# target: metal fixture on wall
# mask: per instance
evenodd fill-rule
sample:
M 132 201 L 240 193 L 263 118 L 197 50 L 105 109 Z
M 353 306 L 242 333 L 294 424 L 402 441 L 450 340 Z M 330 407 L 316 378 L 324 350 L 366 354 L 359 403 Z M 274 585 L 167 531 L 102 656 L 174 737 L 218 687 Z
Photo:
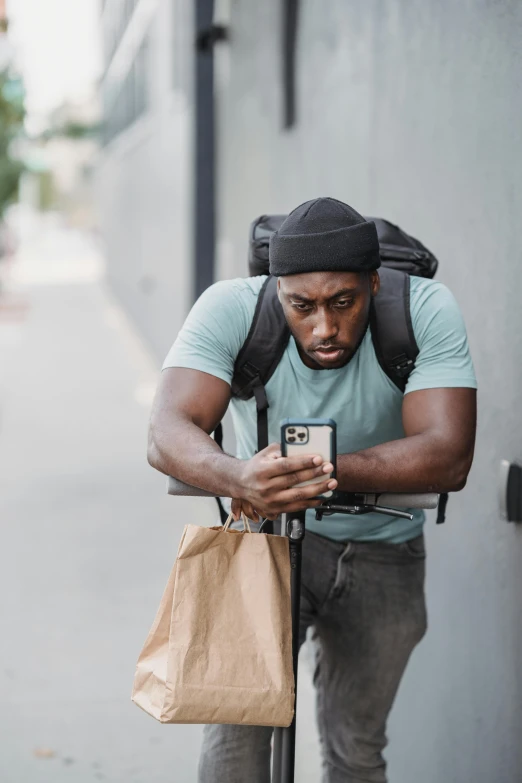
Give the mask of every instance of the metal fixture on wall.
M 515 522 L 522 522 L 522 467 L 516 463 L 511 463 L 506 460 L 502 460 L 500 467 L 499 482 L 499 504 L 502 517 L 508 521 Z
M 210 27 L 200 30 L 196 38 L 196 47 L 198 52 L 211 52 L 215 43 L 228 40 L 228 31 L 226 27 L 222 25 L 212 24 Z

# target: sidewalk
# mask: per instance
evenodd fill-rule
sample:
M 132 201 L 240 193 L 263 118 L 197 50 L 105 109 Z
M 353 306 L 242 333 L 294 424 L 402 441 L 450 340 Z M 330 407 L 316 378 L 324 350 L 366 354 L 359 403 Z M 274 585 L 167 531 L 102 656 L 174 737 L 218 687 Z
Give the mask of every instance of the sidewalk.
M 200 726 L 161 726 L 131 703 L 130 695 L 136 658 L 152 620 L 176 552 L 182 526 L 190 518 L 209 524 L 215 511 L 211 500 L 189 500 L 166 497 L 164 479 L 147 466 L 145 454 L 148 408 L 158 372 L 100 281 L 100 264 L 92 248 L 77 234 L 52 230 L 25 251 L 14 267 L 10 292 L 0 298 L 0 701 L 0 780 L 4 783 L 51 783 L 105 781 L 113 783 L 194 783 L 200 737 Z

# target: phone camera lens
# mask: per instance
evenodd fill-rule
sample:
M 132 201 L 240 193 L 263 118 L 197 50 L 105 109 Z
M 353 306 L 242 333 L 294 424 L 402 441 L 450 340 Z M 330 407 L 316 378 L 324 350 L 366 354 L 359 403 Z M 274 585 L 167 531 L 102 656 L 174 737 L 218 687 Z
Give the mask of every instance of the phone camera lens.
M 287 438 L 287 441 L 290 443 L 294 443 L 296 440 L 296 438 L 292 436 L 291 436 Z
M 287 432 L 291 435 L 295 434 L 296 431 L 295 428 L 288 428 Z
M 304 433 L 299 433 L 298 436 L 300 439 L 304 439 L 306 436 L 306 434 Z

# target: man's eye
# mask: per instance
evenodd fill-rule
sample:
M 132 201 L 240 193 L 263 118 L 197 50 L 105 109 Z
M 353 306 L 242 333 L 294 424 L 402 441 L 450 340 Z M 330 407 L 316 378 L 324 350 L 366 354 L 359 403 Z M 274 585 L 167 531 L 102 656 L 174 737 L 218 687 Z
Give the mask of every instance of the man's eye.
M 345 308 L 349 307 L 354 304 L 352 299 L 344 299 L 342 300 L 338 300 L 335 304 L 335 306 L 341 308 Z
M 292 306 L 297 310 L 302 312 L 306 312 L 310 309 L 310 305 L 309 305 L 305 303 L 296 302 L 292 302 Z

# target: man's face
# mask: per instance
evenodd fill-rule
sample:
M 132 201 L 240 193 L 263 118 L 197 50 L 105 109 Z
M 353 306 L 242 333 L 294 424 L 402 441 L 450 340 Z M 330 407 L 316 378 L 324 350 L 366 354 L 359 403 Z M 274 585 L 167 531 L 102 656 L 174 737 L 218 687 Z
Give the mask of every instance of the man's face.
M 315 369 L 333 369 L 342 367 L 352 358 L 367 327 L 371 298 L 377 294 L 379 287 L 379 277 L 377 272 L 364 273 L 346 272 L 318 272 L 280 277 L 278 281 L 278 293 L 288 325 L 297 343 L 302 360 L 309 367 Z

